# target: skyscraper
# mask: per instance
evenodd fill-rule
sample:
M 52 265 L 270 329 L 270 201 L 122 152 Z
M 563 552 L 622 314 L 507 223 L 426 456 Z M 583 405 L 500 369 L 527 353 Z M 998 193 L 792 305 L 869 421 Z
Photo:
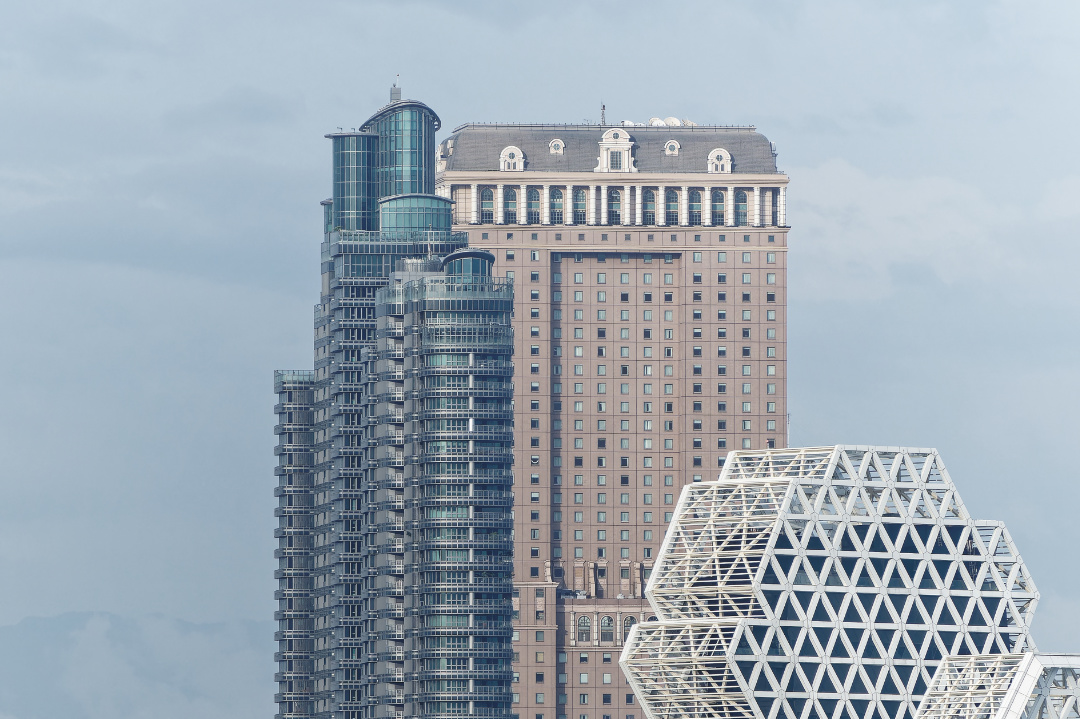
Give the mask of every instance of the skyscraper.
M 512 283 L 491 278 L 492 255 L 466 249 L 466 235 L 451 231 L 450 200 L 433 194 L 437 115 L 420 102 L 402 100 L 395 87 L 391 102 L 354 132 L 332 134 L 333 197 L 326 202 L 320 301 L 315 308 L 314 370 L 276 372 L 278 481 L 277 700 L 279 718 L 368 719 L 466 714 L 507 718 L 510 713 L 511 471 Z
M 683 485 L 716 479 L 729 450 L 783 447 L 786 443 L 786 176 L 777 170 L 773 145 L 752 127 L 702 126 L 672 118 L 652 118 L 647 124 L 593 125 L 468 124 L 457 128 L 439 145 L 437 193 L 453 200 L 454 228 L 495 254 L 495 273 L 516 281 L 515 485 L 515 713 L 526 719 L 628 719 L 642 712 L 616 661 L 630 627 L 653 616 L 642 594 Z
M 466 125 L 435 147 L 439 120 L 428 107 L 392 94 L 392 101 L 354 132 L 332 133 L 333 196 L 325 205 L 321 298 L 315 310 L 315 369 L 276 373 L 278 404 L 279 716 L 352 718 L 465 714 L 556 719 L 625 719 L 640 710 L 615 661 L 630 627 L 652 616 L 642 594 L 682 485 L 714 478 L 731 447 L 763 449 L 786 445 L 786 177 L 776 169 L 773 146 L 752 127 L 700 126 L 670 118 L 641 125 Z M 512 281 L 518 285 L 511 334 L 505 331 Z M 511 336 L 518 361 L 512 398 L 509 385 Z M 517 466 L 510 523 L 510 458 Z M 435 336 L 461 337 L 456 346 L 436 343 Z M 513 565 L 505 561 L 513 527 Z

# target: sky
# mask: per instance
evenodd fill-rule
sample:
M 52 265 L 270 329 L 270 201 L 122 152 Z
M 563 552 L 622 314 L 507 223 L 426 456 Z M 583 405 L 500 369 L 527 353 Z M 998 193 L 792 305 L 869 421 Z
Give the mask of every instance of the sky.
M 53 654 L 0 674 L 0 719 L 56 716 L 35 697 L 57 691 L 66 717 L 266 717 L 272 712 L 273 369 L 311 367 L 311 308 L 317 299 L 321 201 L 330 194 L 329 131 L 356 127 L 388 101 L 392 81 L 439 112 L 445 132 L 469 121 L 598 122 L 602 103 L 609 121 L 675 116 L 704 124 L 753 124 L 777 146 L 779 167 L 789 175 L 789 388 L 791 445 L 878 444 L 938 447 L 973 516 L 1005 520 L 1043 595 L 1033 631 L 1040 650 L 1080 650 L 1080 489 L 1071 460 L 1080 428 L 1078 243 L 1080 136 L 1077 132 L 1080 4 L 1037 0 L 885 3 L 870 0 L 617 2 L 247 1 L 15 0 L 0 4 L 0 371 L 7 381 L 0 405 L 0 641 L 9 648 L 50 647 Z M 59 663 L 82 670 L 58 689 L 49 672 Z

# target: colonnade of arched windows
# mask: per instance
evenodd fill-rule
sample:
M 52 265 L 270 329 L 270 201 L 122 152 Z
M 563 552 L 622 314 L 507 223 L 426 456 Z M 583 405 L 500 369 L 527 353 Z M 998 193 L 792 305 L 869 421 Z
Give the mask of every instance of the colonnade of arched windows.
M 543 188 L 503 185 L 500 194 L 494 187 L 479 188 L 479 200 L 473 207 L 475 221 L 484 224 L 563 224 L 584 225 L 592 222 L 599 225 L 688 226 L 726 226 L 730 220 L 734 226 L 749 226 L 751 222 L 750 193 L 744 189 L 718 188 L 661 188 L 662 202 L 658 202 L 657 189 L 640 187 L 628 194 L 626 187 L 607 187 L 604 196 L 590 198 L 589 193 L 594 187 L 573 187 L 569 195 L 564 187 L 547 187 L 546 207 Z M 774 188 L 764 188 L 760 200 L 755 199 L 755 212 L 761 212 L 761 224 L 777 225 L 786 221 L 782 208 L 783 194 Z
M 609 615 L 603 615 L 599 621 L 599 633 L 597 638 L 602 642 L 614 642 L 616 638 L 616 619 Z M 578 616 L 577 621 L 577 631 L 576 638 L 578 642 L 591 642 L 593 638 L 593 625 L 592 618 L 588 616 Z M 633 616 L 626 616 L 622 621 L 622 632 L 621 641 L 626 641 L 633 627 L 637 621 Z

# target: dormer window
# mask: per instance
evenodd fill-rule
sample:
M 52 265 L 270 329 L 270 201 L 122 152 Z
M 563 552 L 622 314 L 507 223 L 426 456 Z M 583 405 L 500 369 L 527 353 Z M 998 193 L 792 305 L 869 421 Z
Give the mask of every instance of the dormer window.
M 549 146 L 549 153 L 555 155 L 562 155 L 564 150 L 565 145 L 562 140 L 557 138 L 550 141 Z
M 501 152 L 500 156 L 499 169 L 502 171 L 523 171 L 525 159 L 523 154 L 519 148 L 515 146 L 508 146 Z
M 678 156 L 680 148 L 681 147 L 677 140 L 671 139 L 665 143 L 664 150 L 664 154 L 667 156 Z
M 637 172 L 633 157 L 633 140 L 625 130 L 611 129 L 604 133 L 599 143 L 600 154 L 595 172 Z
M 732 172 L 732 163 L 730 153 L 726 150 L 722 148 L 716 148 L 711 151 L 708 156 L 708 172 L 714 174 L 718 173 L 729 174 Z

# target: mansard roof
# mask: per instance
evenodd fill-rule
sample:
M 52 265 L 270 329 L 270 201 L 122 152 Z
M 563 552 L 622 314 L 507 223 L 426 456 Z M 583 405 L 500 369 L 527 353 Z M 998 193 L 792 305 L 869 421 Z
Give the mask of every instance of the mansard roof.
M 707 173 L 708 154 L 718 147 L 730 152 L 733 172 L 741 174 L 778 174 L 774 152 L 770 141 L 753 127 L 703 126 L 653 126 L 486 124 L 466 124 L 456 128 L 440 145 L 440 155 L 446 162 L 445 171 L 499 171 L 500 152 L 509 145 L 520 148 L 525 157 L 525 171 L 554 172 L 592 172 L 598 165 L 599 143 L 604 133 L 617 127 L 626 131 L 633 143 L 633 155 L 638 172 L 663 173 Z M 663 149 L 670 139 L 679 144 L 678 155 L 666 154 Z M 552 152 L 550 145 L 555 138 L 563 141 L 562 153 Z

